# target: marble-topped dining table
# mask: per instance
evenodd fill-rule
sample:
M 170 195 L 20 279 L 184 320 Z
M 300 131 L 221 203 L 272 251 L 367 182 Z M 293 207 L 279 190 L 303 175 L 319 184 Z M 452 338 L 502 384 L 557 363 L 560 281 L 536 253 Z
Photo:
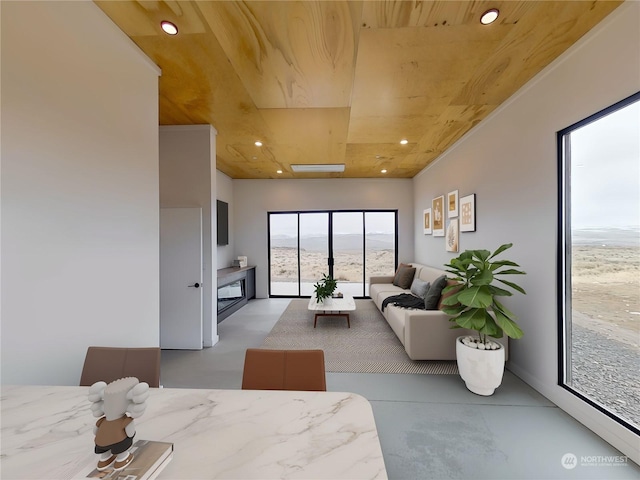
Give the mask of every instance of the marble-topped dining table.
M 158 479 L 386 479 L 387 475 L 371 406 L 365 398 L 354 393 L 279 391 L 183 389 L 161 388 L 151 390 L 146 413 L 136 420 L 136 439 L 170 442 L 174 444 L 173 458 L 159 475 Z M 94 458 L 92 425 L 96 424 L 87 397 L 88 387 L 50 386 L 1 386 L 1 447 L 0 476 L 3 480 L 16 479 L 56 479 L 71 478 Z

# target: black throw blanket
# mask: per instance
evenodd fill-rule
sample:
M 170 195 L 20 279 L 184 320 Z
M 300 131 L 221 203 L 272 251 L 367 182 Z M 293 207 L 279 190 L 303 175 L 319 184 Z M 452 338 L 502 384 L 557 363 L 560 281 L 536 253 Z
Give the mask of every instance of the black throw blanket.
M 397 306 L 408 308 L 420 309 L 425 310 L 425 303 L 424 299 L 418 297 L 412 294 L 402 293 L 404 294 L 394 295 L 390 296 L 383 300 L 382 307 L 382 311 L 384 311 L 384 308 L 390 303 Z

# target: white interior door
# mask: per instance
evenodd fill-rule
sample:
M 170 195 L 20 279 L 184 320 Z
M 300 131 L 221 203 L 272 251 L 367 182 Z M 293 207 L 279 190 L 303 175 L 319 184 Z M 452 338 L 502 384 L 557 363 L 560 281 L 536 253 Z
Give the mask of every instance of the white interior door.
M 202 213 L 201 208 L 160 208 L 160 347 L 166 349 L 203 349 L 202 307 Z

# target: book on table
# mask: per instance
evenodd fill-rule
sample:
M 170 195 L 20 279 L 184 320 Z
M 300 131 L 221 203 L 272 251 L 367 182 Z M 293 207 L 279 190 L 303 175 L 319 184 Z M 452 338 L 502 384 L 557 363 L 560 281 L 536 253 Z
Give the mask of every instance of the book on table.
M 113 480 L 153 480 L 171 460 L 173 453 L 173 443 L 143 440 L 136 440 L 132 446 L 130 452 L 134 457 L 130 464 L 122 470 L 115 472 L 112 467 L 102 471 L 98 471 L 96 467 L 98 458 L 97 454 L 91 464 L 82 469 L 73 479 L 96 478 L 100 479 L 103 478 Z

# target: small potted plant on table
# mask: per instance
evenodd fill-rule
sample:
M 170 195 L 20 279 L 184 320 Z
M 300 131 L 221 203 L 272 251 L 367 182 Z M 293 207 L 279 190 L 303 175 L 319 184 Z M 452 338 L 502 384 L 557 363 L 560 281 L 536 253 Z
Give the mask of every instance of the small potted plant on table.
M 463 328 L 478 331 L 478 337 L 464 336 L 456 338 L 456 354 L 459 372 L 469 390 L 480 395 L 491 395 L 501 383 L 504 370 L 505 355 L 503 345 L 489 338 L 501 338 L 505 335 L 515 339 L 521 338 L 523 333 L 515 321 L 515 315 L 506 308 L 496 297 L 503 296 L 511 296 L 512 292 L 496 285 L 497 282 L 523 294 L 527 293 L 515 283 L 502 279 L 502 275 L 522 275 L 526 273 L 511 267 L 520 267 L 515 262 L 508 260 L 495 260 L 496 256 L 511 247 L 510 243 L 501 246 L 493 253 L 487 250 L 467 250 L 446 264 L 446 271 L 454 275 L 453 279 L 458 283 L 447 287 L 442 292 L 456 291 L 443 300 L 443 312 L 453 316 L 450 320 L 456 324 L 451 328 Z
M 314 284 L 316 302 L 319 304 L 323 303 L 327 298 L 331 298 L 333 294 L 337 287 L 337 280 L 328 275 L 323 274 L 323 278 L 319 280 L 316 284 Z

